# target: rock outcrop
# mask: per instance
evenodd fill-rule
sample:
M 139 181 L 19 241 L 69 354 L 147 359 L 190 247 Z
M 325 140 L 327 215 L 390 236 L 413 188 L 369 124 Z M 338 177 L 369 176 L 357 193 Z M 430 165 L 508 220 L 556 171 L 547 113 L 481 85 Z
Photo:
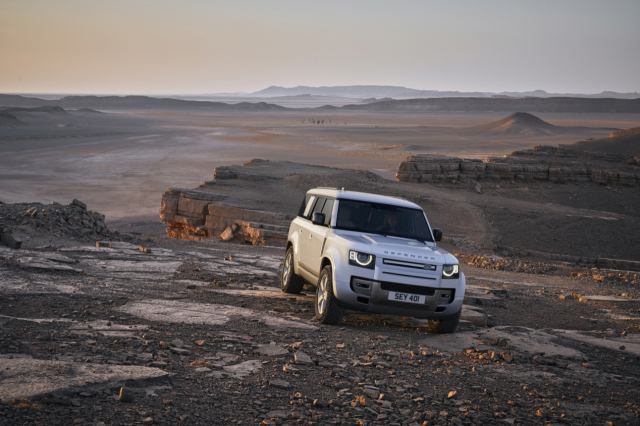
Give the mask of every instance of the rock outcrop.
M 32 203 L 0 203 L 0 246 L 6 246 L 13 249 L 18 249 L 22 247 L 22 238 L 27 234 L 27 239 L 34 237 L 51 237 L 90 241 L 102 238 L 107 238 L 111 240 L 121 239 L 120 233 L 110 231 L 107 227 L 104 215 L 87 209 L 87 205 L 80 200 L 74 200 L 68 206 L 55 202 L 50 204 Z
M 467 159 L 443 155 L 425 154 L 408 156 L 400 165 L 396 176 L 399 181 L 421 183 L 463 182 L 474 181 L 497 182 L 503 181 L 528 182 L 581 183 L 591 182 L 604 185 L 640 186 L 640 170 L 635 165 L 640 164 L 635 157 L 583 152 L 569 149 L 544 146 L 538 146 L 531 150 L 515 151 L 509 156 L 501 157 L 490 157 L 485 160 L 475 159 Z M 618 167 L 614 168 L 602 164 L 578 161 L 583 158 L 618 163 Z M 576 161 L 565 160 L 563 159 L 574 157 Z
M 163 195 L 159 218 L 168 225 L 166 235 L 176 238 L 201 240 L 214 237 L 227 241 L 260 245 L 270 245 L 283 246 L 286 242 L 291 221 L 294 217 L 307 190 L 319 186 L 347 187 L 352 190 L 371 190 L 382 178 L 372 173 L 358 170 L 348 170 L 280 161 L 253 159 L 240 165 L 220 166 L 214 169 L 213 179 L 193 190 L 172 188 Z
M 20 242 L 15 239 L 12 234 L 14 229 L 27 229 L 41 233 L 49 233 L 61 237 L 70 237 L 78 239 L 95 239 L 114 236 L 105 223 L 105 216 L 97 212 L 88 211 L 86 204 L 75 199 L 68 205 L 63 205 L 57 202 L 47 205 L 39 203 L 26 203 L 8 204 L 0 203 L 0 241 L 12 248 L 20 248 Z
M 222 197 L 218 195 L 196 190 L 171 189 L 162 195 L 162 202 L 160 212 L 160 220 L 169 225 L 166 231 L 168 236 L 173 238 L 193 240 L 202 240 L 213 237 L 220 237 L 226 241 L 234 239 L 238 241 L 258 245 L 282 245 L 287 241 L 288 227 L 292 218 L 285 214 L 255 210 L 221 202 Z

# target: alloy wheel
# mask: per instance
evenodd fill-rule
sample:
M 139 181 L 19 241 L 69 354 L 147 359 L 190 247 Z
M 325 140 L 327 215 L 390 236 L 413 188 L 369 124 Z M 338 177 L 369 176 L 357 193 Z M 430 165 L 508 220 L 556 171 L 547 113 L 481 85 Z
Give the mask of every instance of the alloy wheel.
M 289 256 L 286 256 L 285 262 L 283 270 L 282 279 L 283 284 L 287 283 L 291 272 L 291 255 L 287 255 Z
M 324 313 L 326 308 L 327 290 L 327 283 L 328 279 L 327 276 L 323 276 L 318 287 L 317 295 L 317 299 L 316 303 L 317 303 L 318 312 Z

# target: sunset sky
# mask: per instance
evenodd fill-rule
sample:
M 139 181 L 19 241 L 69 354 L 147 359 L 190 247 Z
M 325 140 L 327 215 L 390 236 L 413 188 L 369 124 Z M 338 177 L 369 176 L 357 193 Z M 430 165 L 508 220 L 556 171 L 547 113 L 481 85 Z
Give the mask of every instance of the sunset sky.
M 117 0 L 101 1 L 89 0 L 1 0 L 0 5 L 0 93 L 193 94 L 260 90 L 268 86 L 395 85 L 419 89 L 473 91 L 523 91 L 539 89 L 557 93 L 597 93 L 604 90 L 640 93 L 640 1 L 541 0 L 531 1 L 301 1 Z

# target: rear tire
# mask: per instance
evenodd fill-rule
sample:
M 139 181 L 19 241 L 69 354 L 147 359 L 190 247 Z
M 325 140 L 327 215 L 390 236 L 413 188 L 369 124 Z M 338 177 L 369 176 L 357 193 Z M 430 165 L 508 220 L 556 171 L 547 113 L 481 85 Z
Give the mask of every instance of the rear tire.
M 283 292 L 291 294 L 299 294 L 303 288 L 304 284 L 304 280 L 302 278 L 295 274 L 294 267 L 293 248 L 292 246 L 287 249 L 285 256 L 285 259 L 283 263 L 281 277 L 281 281 L 280 285 Z
M 323 324 L 338 324 L 344 315 L 344 308 L 339 305 L 333 291 L 332 269 L 331 265 L 327 265 L 321 272 L 316 290 L 315 309 L 315 315 L 317 320 Z
M 454 317 L 450 319 L 440 320 L 429 320 L 428 322 L 430 330 L 437 333 L 446 334 L 454 333 L 459 323 L 461 314 L 461 309 Z

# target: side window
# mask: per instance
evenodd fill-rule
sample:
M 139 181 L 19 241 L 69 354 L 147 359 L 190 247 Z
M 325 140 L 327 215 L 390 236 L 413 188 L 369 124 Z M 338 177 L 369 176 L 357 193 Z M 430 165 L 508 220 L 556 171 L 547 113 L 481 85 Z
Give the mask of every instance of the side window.
M 315 196 L 310 196 L 309 200 L 308 200 L 304 211 L 302 217 L 307 218 L 310 216 L 311 210 L 315 202 L 317 197 Z
M 334 204 L 334 200 L 332 199 L 327 199 L 321 212 L 325 214 L 325 218 L 324 225 L 326 226 L 330 226 L 331 216 Z

